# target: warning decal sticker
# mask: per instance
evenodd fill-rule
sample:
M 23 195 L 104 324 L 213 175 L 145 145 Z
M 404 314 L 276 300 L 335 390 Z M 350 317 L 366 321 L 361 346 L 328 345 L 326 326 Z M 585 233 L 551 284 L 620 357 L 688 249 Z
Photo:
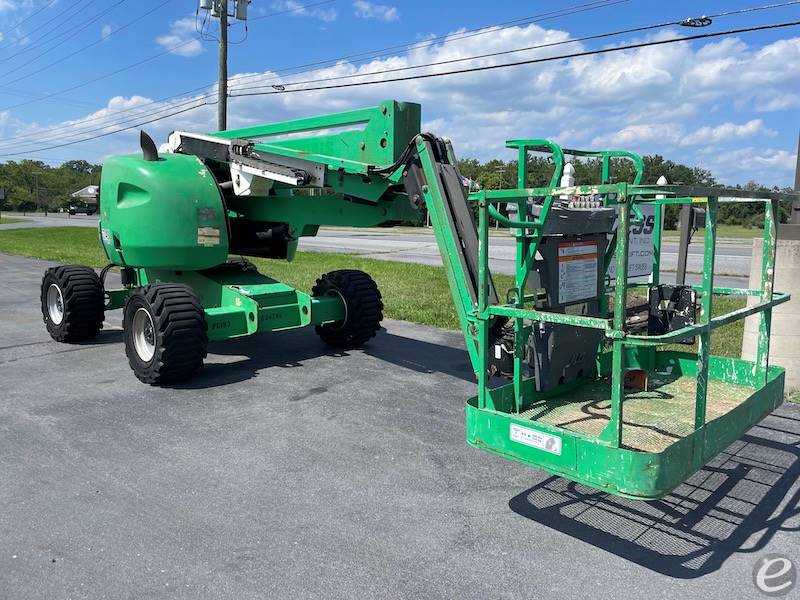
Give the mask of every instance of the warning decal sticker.
M 542 450 L 561 456 L 562 448 L 562 441 L 559 437 L 528 428 L 519 426 L 511 423 L 510 428 L 510 440 Z
M 201 246 L 218 246 L 220 243 L 220 227 L 197 227 L 197 244 Z
M 562 242 L 558 247 L 559 304 L 574 302 L 597 296 L 598 264 L 598 252 L 597 243 L 593 241 Z

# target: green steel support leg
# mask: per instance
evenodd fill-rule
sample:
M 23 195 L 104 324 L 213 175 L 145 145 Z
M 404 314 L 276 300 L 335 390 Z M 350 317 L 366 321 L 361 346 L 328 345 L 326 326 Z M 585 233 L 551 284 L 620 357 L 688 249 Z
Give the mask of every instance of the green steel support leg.
M 616 273 L 614 318 L 613 327 L 616 332 L 622 332 L 624 328 L 626 311 L 628 252 L 630 213 L 630 205 L 626 194 L 619 199 L 618 214 L 616 253 Z M 614 447 L 620 447 L 622 440 L 624 390 L 624 341 L 616 337 L 612 343 L 611 414 L 609 423 L 600 435 L 601 440 L 609 443 Z
M 657 202 L 655 205 L 655 213 L 653 239 L 653 259 L 652 268 L 651 283 L 654 287 L 660 284 L 660 262 L 662 242 L 663 215 L 664 209 L 663 205 Z
M 664 208 L 660 203 L 656 202 L 654 208 L 655 212 L 653 238 L 653 252 L 652 271 L 650 281 L 650 286 L 658 286 L 660 283 L 660 262 L 662 243 L 663 212 Z M 657 348 L 654 346 L 647 348 L 648 369 L 652 371 L 655 367 Z
M 762 252 L 761 295 L 761 302 L 771 301 L 773 296 L 775 254 L 776 250 L 777 232 L 776 224 L 778 200 L 765 201 L 765 215 Z M 757 349 L 757 355 L 755 365 L 755 386 L 762 386 L 766 384 L 769 361 L 769 340 L 771 332 L 771 325 L 772 309 L 769 308 L 760 313 Z
M 701 308 L 700 319 L 705 326 L 710 322 L 712 316 L 713 280 L 715 264 L 716 224 L 718 201 L 717 197 L 709 197 L 707 203 L 706 223 L 704 231 L 704 262 L 701 289 Z M 699 335 L 697 362 L 695 413 L 695 429 L 699 429 L 705 425 L 706 415 L 706 404 L 709 373 L 709 364 L 711 329 L 706 327 Z
M 523 406 L 524 352 L 527 339 L 526 330 L 523 318 L 514 318 L 514 354 L 513 377 L 515 411 L 520 412 Z M 515 280 L 515 286 L 517 291 L 516 308 L 524 308 L 526 286 L 529 270 L 526 260 L 531 242 L 530 238 L 525 237 L 526 230 L 518 230 L 515 243 L 516 249 L 515 265 L 516 269 Z M 520 218 L 527 213 L 527 201 L 519 201 L 517 214 Z M 526 154 L 520 149 L 520 160 Z M 521 173 L 521 177 L 525 175 Z
M 526 187 L 527 173 L 527 147 L 521 146 L 518 151 L 518 166 L 517 189 L 523 189 Z M 518 217 L 522 215 L 522 213 L 518 213 Z
M 487 381 L 488 377 L 488 363 L 489 341 L 488 328 L 489 324 L 487 307 L 488 303 L 488 231 L 489 227 L 488 204 L 487 199 L 481 199 L 479 206 L 479 216 L 478 231 L 479 235 L 478 254 L 479 271 L 478 276 L 478 360 L 479 369 L 478 373 L 479 403 L 479 408 L 485 408 L 492 403 L 489 398 Z

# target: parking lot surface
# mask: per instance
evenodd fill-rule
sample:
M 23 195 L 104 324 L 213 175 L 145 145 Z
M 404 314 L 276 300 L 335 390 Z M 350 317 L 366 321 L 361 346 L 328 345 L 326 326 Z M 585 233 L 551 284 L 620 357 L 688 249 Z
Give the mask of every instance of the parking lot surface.
M 756 561 L 767 553 L 783 553 L 800 566 L 800 485 L 800 407 L 786 404 L 671 495 L 650 504 L 618 499 L 465 446 L 463 402 L 476 390 L 460 334 L 392 321 L 364 351 L 334 353 L 309 329 L 212 344 L 204 372 L 186 384 L 166 389 L 139 384 L 126 364 L 118 312 L 108 314 L 105 329 L 94 343 L 67 346 L 51 341 L 41 321 L 38 285 L 48 263 L 0 254 L 0 597 L 9 599 L 276 598 L 757 598 L 752 572 Z

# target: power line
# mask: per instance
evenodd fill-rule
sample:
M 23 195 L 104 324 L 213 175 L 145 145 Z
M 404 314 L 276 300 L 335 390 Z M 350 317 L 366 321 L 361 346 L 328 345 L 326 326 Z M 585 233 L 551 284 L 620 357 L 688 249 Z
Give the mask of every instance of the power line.
M 110 72 L 57 91 L 23 102 L 3 107 L 0 111 L 8 110 L 31 104 L 61 95 L 68 92 L 84 87 L 87 85 L 109 78 L 123 72 L 142 65 L 164 55 L 172 53 L 176 50 L 195 41 L 196 39 L 192 38 L 181 43 L 150 56 Z M 180 95 L 185 95 L 185 93 L 181 93 Z M 204 86 L 203 89 L 208 86 Z
M 268 86 L 275 88 L 283 88 L 290 86 L 359 77 L 375 74 L 398 72 L 433 66 L 448 64 L 484 58 L 494 57 L 527 51 L 599 39 L 640 32 L 676 25 L 689 26 L 694 19 L 681 19 L 605 33 L 591 35 L 543 44 L 467 57 L 452 59 L 431 63 L 394 68 L 364 73 L 291 82 Z M 711 19 L 800 4 L 800 0 L 792 0 L 782 3 L 753 7 L 723 12 L 701 17 L 698 19 L 706 19 L 710 25 Z M 238 88 L 239 91 L 257 89 L 262 89 L 264 85 Z M 279 77 L 269 77 L 266 82 L 273 81 Z M 231 91 L 236 91 L 236 87 Z
M 421 42 L 408 43 L 394 48 L 416 47 L 422 44 L 430 45 L 437 40 L 450 39 L 458 39 L 491 33 L 525 23 L 536 22 L 601 8 L 630 1 L 631 0 L 596 0 L 591 2 L 509 21 L 459 33 L 440 36 Z M 171 48 L 106 74 L 81 83 L 66 89 L 46 95 L 41 99 L 46 99 L 117 74 L 130 69 L 175 50 L 193 41 L 189 40 Z M 390 47 L 359 54 L 339 57 L 320 63 L 310 63 L 278 70 L 276 73 L 345 60 L 349 58 L 382 52 Z M 335 1 L 335 0 L 312 4 L 308 4 L 258 17 L 263 18 L 301 11 L 306 8 Z M 153 104 L 207 89 L 210 85 L 203 86 L 168 96 L 148 103 Z M 0 110 L 7 110 L 36 102 L 35 100 L 5 107 Z M 264 75 L 252 75 L 238 78 L 235 83 L 256 78 Z M 42 131 L 48 133 L 63 128 L 58 127 Z M 313 71 L 315 69 L 307 69 L 294 74 Z M 2 141 L 9 141 L 19 138 L 13 137 Z M 82 121 L 91 121 L 95 119 L 89 118 Z M 275 76 L 267 80 L 279 79 Z M 373 55 L 369 60 L 379 57 Z M 64 128 L 70 129 L 71 125 Z M 111 117 L 107 116 L 102 119 Z
M 2 36 L 13 31 L 18 27 L 52 6 L 60 0 L 51 0 L 49 4 L 44 5 L 37 10 L 32 12 L 27 16 L 18 21 L 13 25 L 7 29 L 2 32 Z
M 84 50 L 103 42 L 112 35 L 136 23 L 165 5 L 172 0 L 166 0 L 159 5 L 130 21 L 113 31 L 105 38 L 100 38 L 56 60 L 27 74 L 3 82 L 4 85 L 12 84 L 38 74 L 62 62 L 71 58 Z M 9 71 L 0 77 L 5 77 L 24 68 L 33 62 L 51 52 L 68 41 L 78 33 L 97 21 L 103 16 L 128 0 L 118 0 L 115 4 L 97 15 L 60 42 L 52 46 L 29 61 L 27 64 L 21 65 Z
M 64 89 L 37 97 L 25 102 L 18 103 L 1 108 L 0 111 L 8 110 L 31 104 L 40 101 L 49 99 L 113 76 L 141 65 L 155 59 L 171 53 L 195 41 L 192 38 L 155 54 L 102 75 L 79 83 Z M 327 0 L 317 3 L 304 5 L 289 9 L 267 14 L 255 18 L 259 19 L 301 11 L 306 8 L 337 1 L 335 0 Z M 210 86 L 205 85 L 200 87 L 175 94 L 152 102 L 152 104 L 205 89 Z M 126 26 L 113 30 L 112 34 L 117 32 Z M 157 11 L 163 4 L 153 9 Z M 148 11 L 143 17 L 153 11 Z
M 495 65 L 488 65 L 444 72 L 409 76 L 386 80 L 351 83 L 292 90 L 248 93 L 241 96 L 268 95 L 370 85 L 400 81 L 404 81 L 499 69 L 588 56 L 613 53 L 622 51 L 725 36 L 791 27 L 800 25 L 800 21 L 786 22 L 721 31 L 669 39 L 637 43 L 548 57 Z M 90 141 L 132 129 L 199 108 L 209 103 L 203 102 L 195 106 L 184 108 L 167 115 L 140 122 L 129 126 L 79 140 L 44 147 L 33 150 L 12 153 L 16 156 L 38 152 Z M 0 156 L 7 156 L 10 154 L 0 154 Z
M 300 69 L 304 69 L 295 74 L 312 71 L 319 67 L 357 58 L 361 61 L 373 60 L 381 57 L 393 55 L 395 50 L 410 50 L 424 48 L 432 45 L 439 41 L 455 41 L 498 32 L 513 27 L 532 24 L 608 7 L 628 2 L 631 0 L 597 0 L 590 2 L 495 24 L 482 26 L 475 29 L 438 36 L 421 41 L 415 41 L 354 54 L 346 55 L 311 63 L 275 70 L 275 74 Z M 259 77 L 263 75 L 252 75 L 240 79 Z M 278 79 L 277 75 L 270 79 Z
M 327 81 L 333 81 L 345 79 L 412 70 L 486 58 L 490 58 L 528 51 L 617 36 L 632 33 L 645 31 L 683 23 L 679 21 L 675 21 L 659 24 L 651 25 L 604 33 L 585 36 L 571 39 L 483 54 L 446 60 L 368 72 L 298 81 L 286 82 L 282 84 L 272 84 L 235 88 L 234 90 L 242 91 L 260 89 L 268 87 L 282 91 L 288 86 L 302 85 Z
M 201 102 L 195 108 L 203 105 L 214 104 L 206 101 L 216 95 L 214 94 L 208 94 L 203 96 L 193 98 L 174 103 L 154 111 L 146 111 L 148 118 L 151 117 L 161 115 L 165 118 L 172 116 L 174 109 Z M 103 131 L 111 127 L 122 125 L 136 120 L 145 114 L 140 113 L 135 116 L 89 129 L 85 129 L 70 133 L 51 139 L 68 140 L 80 136 L 99 131 Z M 41 143 L 41 139 L 40 141 L 20 144 L 8 144 L 0 146 L 0 150 L 11 148 L 19 149 L 24 147 Z
M 286 9 L 262 15 L 248 18 L 251 21 L 259 20 L 275 16 L 297 12 L 301 12 L 309 8 L 330 4 L 337 0 L 322 0 L 322 1 L 311 3 L 296 7 Z
M 75 9 L 74 4 L 68 3 L 66 7 L 49 20 L 40 25 L 38 29 L 42 28 L 53 21 L 58 20 L 58 23 L 49 29 L 41 33 L 38 37 L 29 40 L 25 46 L 16 52 L 0 60 L 0 62 L 7 62 L 20 55 L 40 48 L 38 42 L 46 39 L 46 43 L 56 40 L 70 31 L 62 32 L 51 37 L 51 34 L 64 26 L 81 13 Z M 88 0 L 86 4 L 82 7 L 84 9 L 98 1 L 96 0 Z M 13 46 L 16 42 L 10 42 L 0 48 L 5 48 Z M 71 12 L 68 16 L 62 19 L 61 18 L 66 12 Z
M 0 156 L 20 156 L 37 152 L 59 148 L 98 139 L 136 128 L 174 116 L 176 116 L 196 109 L 209 103 L 203 102 L 197 105 L 180 110 L 164 116 L 140 122 L 130 126 L 96 135 L 85 139 L 54 145 L 39 149 L 7 154 L 0 154 Z
M 207 89 L 207 85 L 187 91 L 144 103 L 132 108 L 116 111 L 112 113 L 98 117 L 89 117 L 63 125 L 38 131 L 37 134 L 51 135 L 61 131 L 66 131 L 69 136 L 81 135 L 102 129 L 115 124 L 110 122 L 100 128 L 75 130 L 75 126 L 82 123 L 89 124 L 96 122 L 111 121 L 125 115 L 131 114 L 137 116 L 142 115 L 147 112 L 146 107 L 191 93 Z M 676 20 L 654 25 L 646 26 L 591 36 L 536 46 L 507 51 L 497 54 L 504 54 L 554 45 L 565 44 L 615 35 L 670 25 L 681 24 L 689 20 Z M 162 52 L 127 66 L 64 90 L 47 96 L 50 97 L 111 76 L 149 61 L 165 54 L 193 41 L 193 39 Z M 708 18 L 714 18 L 764 10 L 783 7 L 791 5 L 800 4 L 800 0 L 794 0 L 786 2 L 746 8 L 712 15 Z M 566 10 L 585 10 L 591 5 L 597 5 L 598 2 L 587 3 L 547 13 L 512 20 L 500 25 L 490 26 L 489 27 L 511 26 L 510 23 L 518 24 L 523 21 L 550 17 L 557 12 L 562 13 Z M 374 74 L 401 70 L 416 69 L 441 63 L 431 63 L 406 67 L 398 69 L 379 71 Z M 181 106 L 199 99 L 209 98 L 212 94 L 208 93 L 201 96 L 185 100 L 171 106 Z M 16 136 L 2 140 L 8 143 L 28 136 Z M 474 29 L 472 32 L 480 32 L 489 33 L 498 29 Z M 3 111 L 20 105 L 29 104 L 37 100 L 21 103 L 4 108 Z M 251 87 L 238 88 L 239 91 L 254 89 L 259 89 L 264 86 L 255 86 Z M 473 56 L 453 61 L 468 60 L 473 60 L 480 57 Z M 362 74 L 355 74 L 350 77 L 359 77 L 369 75 L 373 73 L 366 73 Z M 293 82 L 285 85 L 298 85 L 305 82 Z M 441 36 L 437 39 L 453 38 L 451 36 Z M 245 78 L 239 78 L 236 83 L 240 82 Z M 606 3 L 610 0 L 602 0 Z M 0 148 L 9 146 L 6 144 Z M 444 63 L 451 61 L 440 61 Z M 232 91 L 238 90 L 234 87 Z M 466 34 L 471 32 L 461 32 Z
M 55 21 L 58 20 L 66 13 L 71 10 L 72 14 L 59 22 L 56 26 L 46 31 L 39 37 L 34 40 L 14 56 L 32 50 L 32 44 L 42 39 L 61 27 L 70 20 L 79 14 L 75 9 L 73 5 L 68 2 L 64 8 L 49 19 L 38 26 L 38 30 Z M 12 40 L 0 46 L 1 50 L 15 45 L 19 40 Z M 97 0 L 89 0 L 83 8 L 85 8 Z
M 535 64 L 554 61 L 616 52 L 624 50 L 641 48 L 662 45 L 684 41 L 689 41 L 729 35 L 789 27 L 800 25 L 800 21 L 794 21 L 750 27 L 690 36 L 665 40 L 659 40 L 573 53 L 569 54 L 513 62 L 496 65 L 487 65 L 437 73 L 421 74 L 374 81 L 346 83 L 297 89 L 287 89 L 264 92 L 250 92 L 242 94 L 232 94 L 232 97 L 241 97 L 261 95 L 269 95 L 308 91 L 345 88 L 430 78 L 435 77 L 500 69 L 517 66 Z

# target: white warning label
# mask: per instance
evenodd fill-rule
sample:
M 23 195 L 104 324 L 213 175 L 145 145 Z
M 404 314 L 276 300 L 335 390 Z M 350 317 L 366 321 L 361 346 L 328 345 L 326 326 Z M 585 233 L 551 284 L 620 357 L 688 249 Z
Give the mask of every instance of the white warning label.
M 561 438 L 535 430 L 512 424 L 510 426 L 510 439 L 516 442 L 543 450 L 557 455 L 561 455 L 562 449 L 562 442 Z
M 220 228 L 216 227 L 201 226 L 197 228 L 197 244 L 201 246 L 218 246 L 220 243 Z
M 569 303 L 597 296 L 598 262 L 598 250 L 597 243 L 592 241 L 562 242 L 558 247 L 559 304 Z

